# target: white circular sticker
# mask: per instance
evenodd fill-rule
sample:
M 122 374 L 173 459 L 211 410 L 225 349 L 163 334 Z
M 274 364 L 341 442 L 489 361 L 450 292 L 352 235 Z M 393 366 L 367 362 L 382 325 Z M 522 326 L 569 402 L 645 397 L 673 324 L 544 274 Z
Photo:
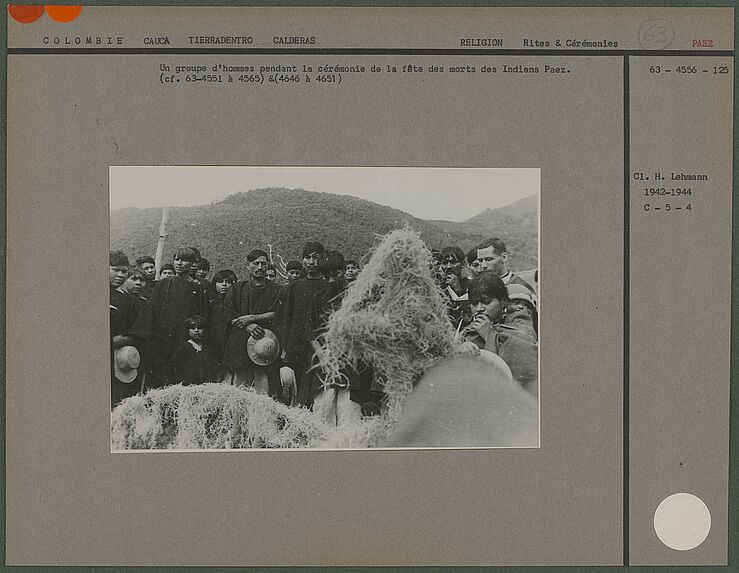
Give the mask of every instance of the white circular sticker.
M 684 551 L 698 547 L 708 536 L 711 526 L 711 515 L 706 505 L 700 498 L 688 493 L 676 493 L 665 498 L 656 509 L 654 516 L 654 529 L 659 539 L 667 546 L 675 550 Z

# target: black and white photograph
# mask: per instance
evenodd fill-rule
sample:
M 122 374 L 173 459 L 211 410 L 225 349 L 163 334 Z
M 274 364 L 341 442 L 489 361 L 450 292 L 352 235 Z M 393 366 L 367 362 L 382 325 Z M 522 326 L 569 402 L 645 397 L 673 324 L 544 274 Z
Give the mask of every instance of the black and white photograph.
M 110 168 L 110 236 L 111 450 L 336 449 L 393 448 L 499 448 L 539 446 L 539 169 L 513 169 L 242 167 L 123 167 Z

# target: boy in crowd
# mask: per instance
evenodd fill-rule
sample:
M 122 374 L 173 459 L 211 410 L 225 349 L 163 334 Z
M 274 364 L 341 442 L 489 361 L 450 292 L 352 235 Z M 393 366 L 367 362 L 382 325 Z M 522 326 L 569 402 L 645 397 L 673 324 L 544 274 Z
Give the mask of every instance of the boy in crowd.
M 303 265 L 299 261 L 295 260 L 290 260 L 286 265 L 286 271 L 288 280 L 288 284 L 293 282 L 300 278 L 303 273 Z
M 277 273 L 276 266 L 272 263 L 268 263 L 266 269 L 266 280 L 276 284 L 277 278 Z
M 319 242 L 311 241 L 305 244 L 302 254 L 303 265 L 305 270 L 305 276 L 294 281 L 285 287 L 279 311 L 276 318 L 276 329 L 278 337 L 283 346 L 283 359 L 284 365 L 292 369 L 295 375 L 297 395 L 301 395 L 301 380 L 312 355 L 312 349 L 310 343 L 304 339 L 304 335 L 311 299 L 317 292 L 325 288 L 326 282 L 319 267 L 319 262 L 325 253 L 325 247 Z
M 456 328 L 462 328 L 471 321 L 467 292 L 469 283 L 469 279 L 462 277 L 462 270 L 465 260 L 465 255 L 459 247 L 449 246 L 442 249 L 441 254 L 441 268 L 445 275 L 445 285 L 444 292 L 448 301 L 450 319 Z
M 202 258 L 201 252 L 197 248 L 193 247 L 189 247 L 195 254 L 195 258 L 192 262 L 192 264 L 189 270 L 189 274 L 192 280 L 197 280 L 197 273 L 199 264 Z
M 160 272 L 160 279 L 170 278 L 175 276 L 175 272 L 173 264 L 169 263 L 162 265 Z
M 125 398 L 135 395 L 141 388 L 140 376 L 137 374 L 134 379 L 119 379 L 116 375 L 115 363 L 126 369 L 133 375 L 133 370 L 138 367 L 138 362 L 132 363 L 127 359 L 138 352 L 128 352 L 128 348 L 140 346 L 147 336 L 146 327 L 142 318 L 139 305 L 132 295 L 123 291 L 122 287 L 128 275 L 129 259 L 122 251 L 110 251 L 110 279 L 109 283 L 110 291 L 110 327 L 111 349 L 111 410 Z
M 144 273 L 146 280 L 142 290 L 139 294 L 146 299 L 150 299 L 156 280 L 156 271 L 155 260 L 149 256 L 143 256 L 136 259 L 136 264 Z
M 207 278 L 211 268 L 211 265 L 209 260 L 205 258 L 201 258 L 197 263 L 197 268 L 195 277 L 204 287 L 208 300 L 209 305 L 212 305 L 216 293 L 212 282 Z
M 281 287 L 265 279 L 268 262 L 267 252 L 255 248 L 247 256 L 250 274 L 246 280 L 238 282 L 227 292 L 224 302 L 224 310 L 229 320 L 226 336 L 223 365 L 233 373 L 232 384 L 254 388 L 258 392 L 275 397 L 281 395 L 281 386 L 279 376 L 279 360 L 263 365 L 256 364 L 249 355 L 247 345 L 249 339 L 259 340 L 269 334 L 264 330 L 271 326 L 280 302 Z
M 205 341 L 205 319 L 198 315 L 193 315 L 185 320 L 183 324 L 187 332 L 187 340 L 179 346 L 172 357 L 170 379 L 173 384 L 182 383 L 183 385 L 200 384 L 213 381 L 214 366 L 211 352 Z
M 481 271 L 480 266 L 480 261 L 477 257 L 477 247 L 473 247 L 473 248 L 469 250 L 466 256 L 467 262 L 468 267 L 471 273 L 471 279 L 478 275 Z
M 227 269 L 218 271 L 214 276 L 213 281 L 215 292 L 215 296 L 210 309 L 210 322 L 208 332 L 210 344 L 213 354 L 214 360 L 218 369 L 216 379 L 221 380 L 228 378 L 228 373 L 222 363 L 225 346 L 227 329 L 231 319 L 230 314 L 226 311 L 224 303 L 226 295 L 231 287 L 237 282 L 237 277 L 233 271 Z
M 141 321 L 141 328 L 140 332 L 142 337 L 139 344 L 136 345 L 140 355 L 140 362 L 139 369 L 141 381 L 140 387 L 143 392 L 146 388 L 146 376 L 151 374 L 151 367 L 149 358 L 150 352 L 150 344 L 154 321 L 154 308 L 151 302 L 142 295 L 147 284 L 147 274 L 140 267 L 133 267 L 128 271 L 127 278 L 121 289 L 132 295 L 138 303 Z
M 345 278 L 347 282 L 353 282 L 357 277 L 359 273 L 360 269 L 359 265 L 357 261 L 353 259 L 348 259 L 346 262 Z

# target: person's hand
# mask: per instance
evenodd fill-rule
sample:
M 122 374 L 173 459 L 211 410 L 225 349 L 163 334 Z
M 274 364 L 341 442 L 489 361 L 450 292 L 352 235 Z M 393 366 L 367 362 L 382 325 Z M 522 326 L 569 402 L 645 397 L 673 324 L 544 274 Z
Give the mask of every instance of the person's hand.
M 254 321 L 254 315 L 250 314 L 246 315 L 243 315 L 231 321 L 232 325 L 238 328 L 245 328 Z
M 445 278 L 446 284 L 452 288 L 455 292 L 455 293 L 459 294 L 461 290 L 461 285 L 458 277 L 452 273 L 448 273 Z
M 470 356 L 476 357 L 480 355 L 480 349 L 475 343 L 468 341 L 462 343 L 455 348 L 455 354 Z
M 117 349 L 127 345 L 131 342 L 128 336 L 122 335 L 117 335 L 112 338 L 112 345 L 114 349 Z
M 263 327 L 256 323 L 251 323 L 246 326 L 246 329 L 249 335 L 256 340 L 261 339 L 265 334 Z
M 482 313 L 475 316 L 470 324 L 467 328 L 468 330 L 472 330 L 476 332 L 482 332 L 486 330 L 490 326 L 491 322 L 488 316 Z

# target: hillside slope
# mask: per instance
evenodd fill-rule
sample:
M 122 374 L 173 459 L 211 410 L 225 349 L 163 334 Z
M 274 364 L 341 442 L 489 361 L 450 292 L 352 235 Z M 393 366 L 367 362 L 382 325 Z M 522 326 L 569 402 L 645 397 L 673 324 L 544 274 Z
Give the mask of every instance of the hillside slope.
M 407 224 L 419 232 L 423 240 L 431 247 L 458 245 L 466 251 L 487 235 L 489 212 L 485 212 L 465 223 L 434 222 L 418 219 L 405 212 L 353 197 L 295 189 L 271 188 L 237 193 L 213 204 L 194 207 L 170 207 L 164 259 L 169 261 L 179 245 L 195 246 L 211 261 L 213 270 L 230 268 L 243 277 L 247 266 L 246 255 L 253 248 L 268 249 L 267 244 L 286 259 L 298 258 L 305 240 L 318 240 L 327 247 L 342 251 L 346 257 L 360 259 L 373 245 L 376 237 Z M 161 209 L 124 208 L 111 212 L 111 248 L 124 250 L 132 259 L 145 253 L 153 256 L 156 248 Z M 513 260 L 512 268 L 533 268 L 536 263 L 536 212 L 532 229 L 529 218 L 511 213 L 528 226 L 509 236 L 533 236 L 532 240 L 513 241 L 525 246 Z

